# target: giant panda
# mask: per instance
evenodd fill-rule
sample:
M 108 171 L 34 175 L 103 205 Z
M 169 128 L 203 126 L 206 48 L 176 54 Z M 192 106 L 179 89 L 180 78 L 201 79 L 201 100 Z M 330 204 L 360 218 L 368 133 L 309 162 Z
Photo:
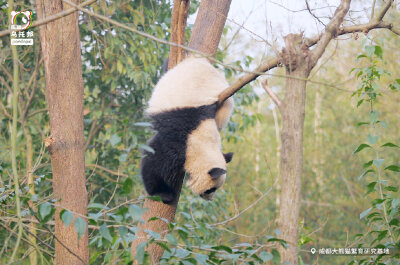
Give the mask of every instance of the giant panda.
M 146 191 L 150 196 L 160 196 L 163 202 L 169 204 L 176 201 L 180 186 L 187 172 L 188 178 L 186 184 L 192 191 L 207 200 L 212 200 L 217 189 L 224 183 L 226 176 L 226 164 L 231 161 L 233 153 L 223 154 L 221 150 L 221 139 L 219 133 L 227 124 L 233 109 L 233 100 L 231 97 L 218 107 L 218 95 L 229 86 L 223 75 L 209 63 L 207 59 L 190 56 L 164 74 L 153 90 L 146 113 L 152 120 L 153 129 L 157 132 L 147 143 L 155 152 L 145 151 L 141 164 L 141 174 Z

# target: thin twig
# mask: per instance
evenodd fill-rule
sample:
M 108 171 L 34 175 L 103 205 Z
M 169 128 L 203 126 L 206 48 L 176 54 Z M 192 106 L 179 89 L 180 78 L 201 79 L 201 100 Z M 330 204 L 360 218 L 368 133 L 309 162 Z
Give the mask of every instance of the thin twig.
M 126 174 L 125 174 L 115 171 L 112 170 L 104 167 L 97 164 L 86 164 L 86 167 L 94 167 L 95 169 L 97 168 L 102 170 L 113 175 L 125 177 L 130 177 Z
M 311 10 L 309 5 L 308 0 L 305 0 L 306 5 L 307 9 L 312 16 L 316 19 L 318 19 L 316 20 L 322 24 L 322 25 L 326 27 L 326 24 L 325 24 L 319 19 L 320 18 L 316 16 Z
M 271 98 L 275 104 L 278 108 L 281 108 L 281 102 L 278 97 L 272 90 L 269 86 L 268 84 L 268 80 L 267 79 L 262 82 L 261 81 L 262 86 L 266 92 Z
M 269 194 L 269 193 L 276 184 L 278 180 L 278 178 L 276 178 L 274 183 L 273 184 L 264 194 L 259 197 L 251 204 L 243 210 L 237 214 L 236 214 L 232 217 L 221 222 L 210 224 L 210 226 L 213 226 L 224 225 L 236 219 L 244 213 L 259 203 L 265 196 Z

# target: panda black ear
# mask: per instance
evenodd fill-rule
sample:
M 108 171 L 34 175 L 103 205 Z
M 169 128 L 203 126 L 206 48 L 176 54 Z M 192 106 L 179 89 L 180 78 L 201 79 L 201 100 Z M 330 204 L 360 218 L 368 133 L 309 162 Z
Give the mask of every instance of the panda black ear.
M 234 153 L 232 152 L 228 153 L 223 154 L 225 159 L 226 163 L 229 163 L 232 159 Z
M 221 175 L 226 174 L 227 171 L 221 168 L 213 168 L 207 173 L 212 177 L 210 178 L 215 179 L 221 176 Z

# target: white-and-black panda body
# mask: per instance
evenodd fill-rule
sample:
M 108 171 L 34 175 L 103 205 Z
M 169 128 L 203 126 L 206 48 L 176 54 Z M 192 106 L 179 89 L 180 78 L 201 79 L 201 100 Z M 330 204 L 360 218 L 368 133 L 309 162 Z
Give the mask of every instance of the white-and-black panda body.
M 226 165 L 232 158 L 233 153 L 223 154 L 221 148 L 219 130 L 227 123 L 233 107 L 231 99 L 219 109 L 217 105 L 217 96 L 227 85 L 225 79 L 204 59 L 188 58 L 165 74 L 154 89 L 147 112 L 152 121 L 153 129 L 157 132 L 150 140 L 148 144 L 155 152 L 145 151 L 141 166 L 141 173 L 145 188 L 149 195 L 161 197 L 163 203 L 170 203 L 175 201 L 184 178 L 185 172 L 189 173 L 188 186 L 196 193 L 206 199 L 212 199 L 215 190 L 221 186 L 225 180 L 226 172 Z M 197 74 L 207 74 L 214 75 L 215 80 L 204 77 L 203 82 L 195 78 Z M 202 85 L 206 86 L 205 93 L 198 95 L 198 91 L 202 89 Z M 215 84 L 216 89 L 206 89 Z M 182 87 L 187 83 L 187 88 Z M 192 81 L 197 83 L 193 86 Z

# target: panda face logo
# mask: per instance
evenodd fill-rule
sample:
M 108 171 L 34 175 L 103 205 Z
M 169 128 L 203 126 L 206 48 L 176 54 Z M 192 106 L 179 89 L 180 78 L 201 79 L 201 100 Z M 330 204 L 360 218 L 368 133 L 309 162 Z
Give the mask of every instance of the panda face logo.
M 31 20 L 32 12 L 30 11 L 11 11 L 11 18 L 12 20 L 11 29 L 16 30 L 24 30 L 28 29 L 31 25 L 32 18 Z

